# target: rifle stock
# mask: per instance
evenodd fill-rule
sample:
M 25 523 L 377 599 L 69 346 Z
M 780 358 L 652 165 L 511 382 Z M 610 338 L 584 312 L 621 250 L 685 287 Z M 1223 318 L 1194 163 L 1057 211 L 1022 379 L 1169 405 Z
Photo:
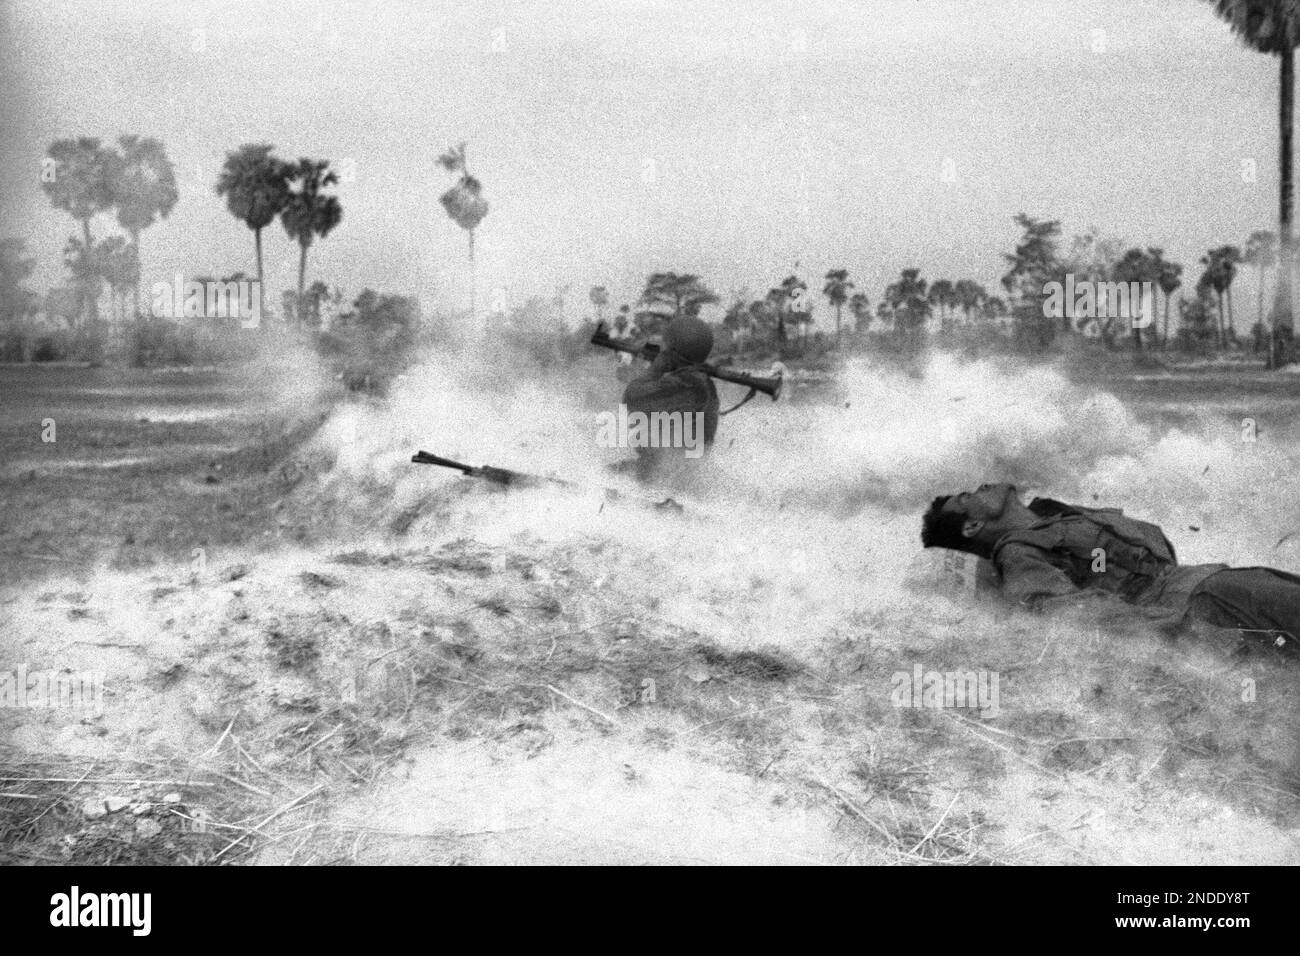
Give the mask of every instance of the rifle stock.
M 702 363 L 697 366 L 712 377 L 748 388 L 769 395 L 774 402 L 778 399 L 782 388 L 783 377 L 780 372 L 773 376 L 763 377 L 722 369 L 708 363 Z M 591 339 L 593 345 L 636 356 L 652 361 L 658 356 L 661 350 L 659 346 L 649 343 L 639 346 L 627 341 L 614 338 L 609 335 L 605 324 L 602 320 L 598 325 Z
M 582 487 L 570 481 L 490 466 L 471 466 L 421 450 L 411 457 L 412 463 L 434 465 L 461 471 L 465 476 L 484 479 L 503 486 L 530 487 L 552 485 L 575 491 L 583 491 Z M 600 489 L 605 499 L 612 501 L 625 502 L 662 511 L 682 512 L 682 506 L 672 498 L 656 500 L 625 494 L 612 489 Z

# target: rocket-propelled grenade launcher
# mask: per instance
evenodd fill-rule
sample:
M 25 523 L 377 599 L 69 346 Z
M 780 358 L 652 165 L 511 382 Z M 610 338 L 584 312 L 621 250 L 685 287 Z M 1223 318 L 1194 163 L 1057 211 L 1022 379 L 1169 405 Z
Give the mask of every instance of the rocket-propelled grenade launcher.
M 756 392 L 761 392 L 770 396 L 773 401 L 777 400 L 782 389 L 783 377 L 779 371 L 775 375 L 764 377 L 724 369 L 703 362 L 698 367 L 713 378 L 750 388 L 750 395 L 739 404 L 743 404 Z M 598 325 L 591 339 L 593 345 L 629 354 L 652 362 L 658 355 L 661 347 L 651 343 L 637 345 L 629 341 L 613 338 L 609 335 L 606 324 L 602 321 Z

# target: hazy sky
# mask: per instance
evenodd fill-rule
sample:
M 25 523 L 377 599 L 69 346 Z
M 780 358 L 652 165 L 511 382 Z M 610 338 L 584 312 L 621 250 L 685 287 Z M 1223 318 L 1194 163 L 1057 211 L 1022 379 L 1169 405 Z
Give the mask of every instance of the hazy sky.
M 308 281 L 320 277 L 353 295 L 363 287 L 419 295 L 428 307 L 465 302 L 466 239 L 436 201 L 452 180 L 433 160 L 450 142 L 468 140 L 470 168 L 483 182 L 492 209 L 477 234 L 480 302 L 502 287 L 511 302 L 572 282 L 570 316 L 584 308 L 590 284 L 609 284 L 616 303 L 634 299 L 647 272 L 668 269 L 701 273 L 722 295 L 737 287 L 761 294 L 799 263 L 805 279 L 845 266 L 873 301 L 901 268 L 915 264 L 927 278 L 972 276 L 993 289 L 1018 232 L 1011 217 L 1019 211 L 1062 220 L 1067 234 L 1093 227 L 1136 244 L 1163 246 L 1193 274 L 1203 250 L 1275 226 L 1277 61 L 1241 47 L 1202 0 L 785 0 L 775 3 L 666 0 L 552 0 L 548 2 L 151 2 L 147 0 L 3 0 L 0 232 L 25 237 L 41 265 L 33 285 L 42 290 L 60 277 L 60 250 L 76 223 L 50 207 L 39 187 L 40 157 L 56 137 L 137 133 L 161 138 L 177 166 L 181 198 L 171 217 L 142 237 L 145 281 L 253 269 L 252 233 L 228 214 L 212 186 L 226 151 L 246 142 L 270 142 L 285 156 L 349 161 L 356 176 L 340 188 L 344 222 L 310 252 Z M 271 302 L 295 280 L 296 249 L 276 223 L 264 235 Z M 107 215 L 93 224 L 97 238 L 118 229 Z M 1243 181 L 1243 159 L 1257 162 L 1257 180 Z

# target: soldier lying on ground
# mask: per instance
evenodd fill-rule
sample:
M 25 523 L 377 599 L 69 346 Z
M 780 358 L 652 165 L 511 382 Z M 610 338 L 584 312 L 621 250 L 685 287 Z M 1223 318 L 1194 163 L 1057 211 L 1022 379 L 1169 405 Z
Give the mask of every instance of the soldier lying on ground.
M 1171 635 L 1193 621 L 1236 630 L 1246 637 L 1267 641 L 1291 654 L 1300 649 L 1300 576 L 1266 567 L 1230 568 L 1225 564 L 1178 565 L 1173 546 L 1158 526 L 1125 516 L 1119 509 L 1090 509 L 1039 497 L 1024 506 L 1012 484 L 985 484 L 975 491 L 936 497 L 923 518 L 922 545 L 964 551 L 990 560 L 995 568 L 999 593 L 1011 603 L 1040 610 L 1092 601 L 1123 601 Z

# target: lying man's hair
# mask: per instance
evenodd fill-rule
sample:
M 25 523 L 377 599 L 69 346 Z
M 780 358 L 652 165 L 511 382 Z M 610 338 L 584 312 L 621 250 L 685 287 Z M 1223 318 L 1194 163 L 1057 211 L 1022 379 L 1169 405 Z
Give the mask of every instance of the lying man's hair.
M 974 554 L 982 558 L 991 558 L 990 549 L 985 545 L 963 535 L 962 530 L 965 519 L 964 514 L 944 512 L 943 508 L 952 496 L 939 496 L 934 499 L 929 509 L 924 515 L 921 536 L 923 546 L 927 548 L 938 547 Z

